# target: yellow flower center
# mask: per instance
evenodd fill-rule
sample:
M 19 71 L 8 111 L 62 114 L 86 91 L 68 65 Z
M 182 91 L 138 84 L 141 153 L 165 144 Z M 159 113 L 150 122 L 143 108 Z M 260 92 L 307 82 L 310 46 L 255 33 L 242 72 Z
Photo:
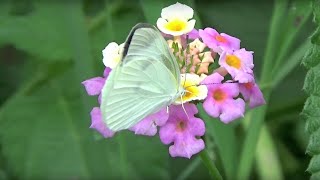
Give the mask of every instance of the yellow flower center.
M 177 31 L 175 32 L 181 31 L 185 29 L 187 25 L 187 22 L 183 20 L 179 19 L 172 19 L 174 20 L 170 20 L 165 26 L 165 28 L 172 31 Z
M 177 124 L 176 126 L 176 130 L 179 132 L 181 132 L 185 130 L 187 125 L 184 121 L 180 120 Z
M 222 37 L 224 36 L 218 35 L 214 37 L 216 38 L 215 39 L 220 42 L 222 43 L 226 43 L 227 42 L 226 38 Z
M 194 85 L 190 83 L 186 82 L 184 85 L 185 90 L 185 94 L 182 96 L 182 100 L 185 101 L 198 96 L 199 94 L 199 88 L 198 90 L 197 85 Z
M 224 92 L 220 89 L 218 89 L 213 92 L 213 97 L 216 101 L 220 102 L 224 100 L 227 96 L 226 96 L 225 92 Z
M 237 69 L 240 69 L 241 65 L 241 61 L 237 56 L 233 55 L 227 55 L 226 58 L 226 62 L 228 65 L 233 67 Z

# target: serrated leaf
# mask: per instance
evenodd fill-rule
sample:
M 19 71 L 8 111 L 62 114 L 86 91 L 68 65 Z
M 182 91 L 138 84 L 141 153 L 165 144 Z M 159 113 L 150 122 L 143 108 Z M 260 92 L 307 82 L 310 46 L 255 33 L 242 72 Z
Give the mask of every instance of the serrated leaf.
M 313 9 L 315 22 L 319 25 L 320 25 L 320 0 L 314 0 Z
M 318 60 L 319 58 L 320 60 L 320 46 L 318 45 L 313 44 L 307 51 L 304 56 L 303 59 L 303 65 L 307 67 L 308 68 L 310 68 L 315 66 L 319 63 Z
M 306 125 L 306 131 L 310 134 L 311 134 L 315 131 L 320 128 L 320 120 L 319 122 L 320 113 L 319 108 L 320 110 L 320 97 L 311 95 L 307 100 L 304 106 L 304 108 L 302 112 L 302 117 L 307 120 Z
M 320 96 L 320 64 L 318 64 L 318 65 L 314 67 L 309 70 L 306 76 L 305 83 L 303 89 L 309 94 Z
M 315 155 L 320 153 L 320 140 L 319 142 L 320 136 L 320 129 L 318 129 L 318 130 L 312 133 L 310 137 L 309 144 L 307 148 L 307 153 L 311 155 Z
M 302 112 L 302 116 L 306 121 L 306 130 L 310 135 L 309 143 L 307 149 L 307 153 L 313 156 L 310 162 L 307 170 L 312 174 L 311 179 L 316 179 L 320 177 L 319 172 L 320 174 L 320 110 L 319 112 L 320 106 L 320 85 L 319 87 L 320 81 L 320 60 L 319 56 L 320 48 L 319 50 L 320 40 L 320 32 L 318 27 L 316 31 L 311 38 L 311 42 L 313 45 L 309 51 L 307 51 L 305 56 L 303 60 L 303 63 L 309 70 L 306 77 L 304 85 L 304 89 L 310 97 L 306 101 L 304 108 Z M 320 7 L 319 9 L 320 1 L 318 0 L 314 0 L 313 7 L 314 14 L 314 18 L 319 27 L 320 25 Z
M 313 156 L 308 167 L 307 171 L 309 171 L 311 173 L 316 173 L 320 171 L 320 155 L 316 155 L 314 156 Z
M 67 37 L 66 29 L 64 27 L 62 19 L 64 19 L 63 14 L 59 13 L 63 3 L 46 1 L 34 1 L 33 4 L 33 11 L 23 16 L 12 15 L 9 10 L 1 13 L 2 15 L 0 18 L 0 46 L 6 44 L 10 44 L 14 45 L 17 49 L 25 51 L 40 58 L 44 60 L 68 60 L 71 58 L 70 45 L 64 41 Z M 9 2 L 5 1 L 5 5 L 8 5 Z M 9 6 L 5 7 L 9 8 Z

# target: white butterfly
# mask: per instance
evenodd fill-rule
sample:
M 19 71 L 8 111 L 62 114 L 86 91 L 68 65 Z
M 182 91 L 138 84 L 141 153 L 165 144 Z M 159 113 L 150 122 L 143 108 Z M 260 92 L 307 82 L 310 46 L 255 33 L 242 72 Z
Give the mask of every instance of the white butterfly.
M 180 70 L 176 59 L 170 51 L 167 43 L 158 30 L 153 25 L 142 23 L 138 23 L 131 31 L 125 43 L 122 60 L 111 72 L 102 90 L 102 98 L 101 109 L 104 121 L 108 127 L 113 131 L 117 131 L 130 128 L 149 115 L 157 112 L 164 107 L 168 106 L 184 93 L 184 89 L 180 84 Z

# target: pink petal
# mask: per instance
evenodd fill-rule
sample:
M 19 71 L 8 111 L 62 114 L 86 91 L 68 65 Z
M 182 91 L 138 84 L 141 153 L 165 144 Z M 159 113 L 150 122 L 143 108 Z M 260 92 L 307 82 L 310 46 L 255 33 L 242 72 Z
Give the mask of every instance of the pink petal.
M 90 128 L 92 128 L 99 132 L 101 134 L 106 138 L 111 137 L 116 133 L 112 131 L 105 125 L 105 124 L 102 119 L 102 115 L 99 107 L 94 107 L 91 112 L 91 124 Z
M 199 38 L 199 32 L 195 29 L 192 30 L 192 31 L 188 33 L 189 40 L 190 39 L 195 39 Z
M 220 89 L 227 93 L 229 97 L 237 97 L 239 94 L 239 85 L 238 83 L 226 82 L 220 86 Z
M 154 114 L 148 116 L 141 121 L 130 129 L 130 130 L 135 132 L 135 134 L 151 136 L 154 136 L 157 132 L 157 126 L 161 126 L 165 124 L 168 119 L 169 115 L 166 108 L 163 108 L 158 112 Z
M 201 83 L 201 84 L 209 86 L 207 87 L 210 88 L 210 85 L 216 84 L 220 84 L 221 82 L 221 81 L 225 78 L 219 74 L 219 73 L 214 73 L 210 75 L 205 78 Z
M 222 106 L 222 112 L 220 116 L 220 120 L 225 123 L 228 123 L 236 119 L 244 116 L 245 106 L 245 102 L 240 98 L 239 98 L 235 100 L 234 99 L 230 99 L 225 102 Z
M 176 127 L 176 126 L 174 122 L 169 122 L 169 119 L 168 121 L 165 125 L 161 126 L 159 131 L 159 135 L 161 142 L 165 144 L 169 144 L 173 142 L 175 138 L 175 132 L 174 134 Z M 169 118 L 170 120 L 170 117 Z
M 105 79 L 101 77 L 94 77 L 96 78 L 92 78 L 84 81 L 82 83 L 84 86 L 88 94 L 92 96 L 94 95 L 98 95 L 100 94 L 103 87 L 105 83 Z
M 205 148 L 205 145 L 203 140 L 201 139 L 196 139 L 195 137 L 189 136 L 184 136 L 175 142 L 175 144 L 169 147 L 169 152 L 172 157 L 183 157 L 188 158 L 190 159 L 192 155 L 198 153 Z
M 221 109 L 220 105 L 215 103 L 212 97 L 209 98 L 207 97 L 204 102 L 203 105 L 203 107 L 207 114 L 211 116 L 216 118 L 219 117 Z
M 112 69 L 108 67 L 106 67 L 104 71 L 103 75 L 106 79 L 108 77 L 110 72 L 111 72 Z

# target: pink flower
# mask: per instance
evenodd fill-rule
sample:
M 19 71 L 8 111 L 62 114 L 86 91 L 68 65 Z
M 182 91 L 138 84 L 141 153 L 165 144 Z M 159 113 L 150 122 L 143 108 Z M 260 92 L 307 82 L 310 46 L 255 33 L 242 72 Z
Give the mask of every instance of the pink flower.
M 262 105 L 266 104 L 265 100 L 261 91 L 259 87 L 256 83 L 252 82 L 247 83 L 239 84 L 240 91 L 246 101 L 249 101 L 249 107 L 252 108 Z
M 96 77 L 83 81 L 82 83 L 84 86 L 88 95 L 92 96 L 99 95 L 98 100 L 99 104 L 101 101 L 101 97 L 100 95 L 103 87 L 108 76 L 111 71 L 112 70 L 108 67 L 106 67 L 103 74 L 104 77 Z
M 130 129 L 130 130 L 135 132 L 135 134 L 150 136 L 154 136 L 157 132 L 157 126 L 161 126 L 165 124 L 168 119 L 169 115 L 168 111 L 167 113 L 167 108 L 163 108 L 158 112 L 154 114 L 152 114 L 148 116 L 131 128 Z
M 243 47 L 242 49 L 234 51 L 235 52 L 223 52 L 220 57 L 219 61 L 219 65 L 220 65 L 225 68 L 232 77 L 235 80 L 240 82 L 241 83 L 246 83 L 254 81 L 253 72 L 252 70 L 254 66 L 253 61 L 253 52 L 251 51 L 246 51 Z
M 240 48 L 240 40 L 237 38 L 236 38 L 224 33 L 219 34 L 215 29 L 209 28 L 205 28 L 204 30 L 200 29 L 199 31 L 199 35 L 202 39 L 205 44 L 215 52 L 216 52 L 219 54 L 220 54 L 224 51 L 228 51 L 237 50 Z
M 82 83 L 84 86 L 88 94 L 89 95 L 91 96 L 98 95 L 100 94 L 103 87 L 105 83 L 105 78 L 99 77 L 96 77 L 89 79 L 82 82 Z
M 112 137 L 115 133 L 116 132 L 111 131 L 105 124 L 102 119 L 102 116 L 100 108 L 96 107 L 94 107 L 91 112 L 91 124 L 90 128 L 92 128 L 99 132 L 102 135 L 106 138 Z
M 208 95 L 203 104 L 204 109 L 210 116 L 215 117 L 220 117 L 220 120 L 225 123 L 228 123 L 236 119 L 244 116 L 245 107 L 245 103 L 242 98 L 233 99 L 239 95 L 239 85 L 236 83 L 220 83 L 224 78 L 219 73 L 215 73 L 209 76 L 208 76 L 203 80 L 201 84 L 206 84 L 208 88 Z
M 193 116 L 198 113 L 198 111 L 195 105 L 189 103 L 185 103 L 184 106 L 186 113 L 184 111 L 181 105 L 171 105 L 169 111 L 169 118 L 166 124 L 160 127 L 159 135 L 161 140 L 164 144 L 168 144 L 173 143 L 169 148 L 169 152 L 172 157 L 182 157 L 191 158 L 191 156 L 199 152 L 205 148 L 204 140 L 196 138 L 198 136 L 203 136 L 205 132 L 205 127 L 204 122 L 200 119 Z
M 198 30 L 194 29 L 192 31 L 187 34 L 188 35 L 188 39 L 192 39 L 193 40 L 199 38 L 199 34 Z M 186 35 L 183 35 L 184 38 L 186 38 Z

